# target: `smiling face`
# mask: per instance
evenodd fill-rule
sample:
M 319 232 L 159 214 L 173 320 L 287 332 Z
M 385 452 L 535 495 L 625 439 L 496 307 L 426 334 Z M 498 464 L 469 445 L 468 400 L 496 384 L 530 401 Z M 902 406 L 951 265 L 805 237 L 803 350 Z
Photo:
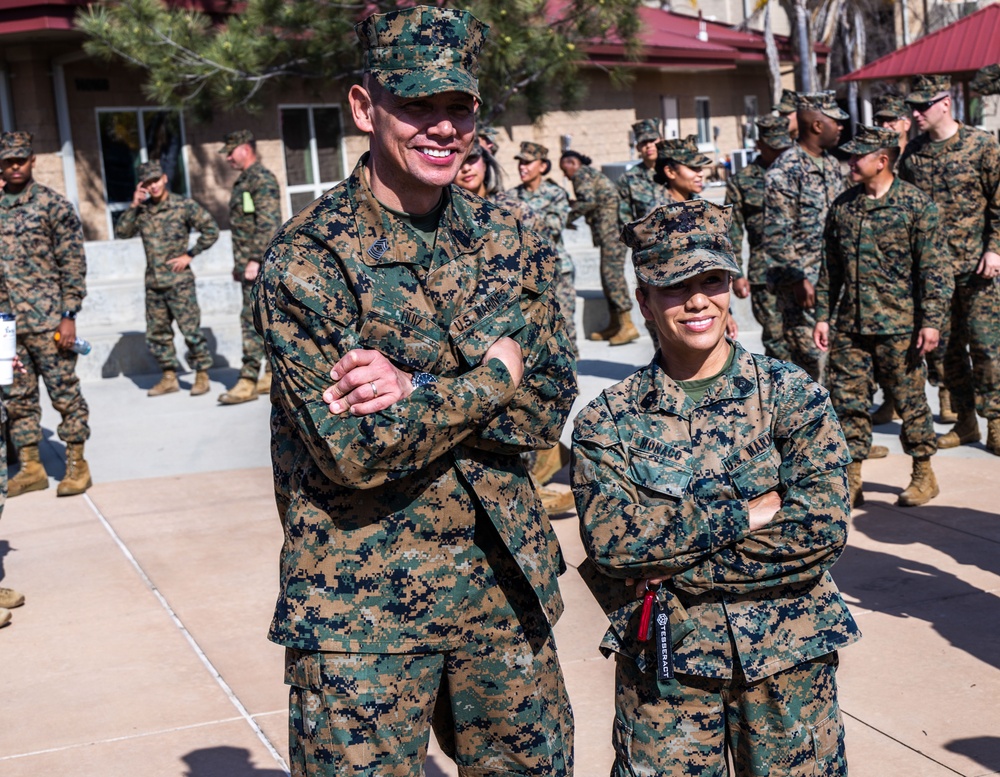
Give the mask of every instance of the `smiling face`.
M 720 372 L 728 356 L 729 346 L 725 339 L 730 297 L 730 274 L 723 270 L 709 270 L 672 286 L 666 287 L 643 285 L 635 292 L 643 317 L 655 325 L 659 339 L 661 362 L 668 375 L 683 380 L 709 377 Z
M 486 180 L 487 169 L 485 159 L 481 154 L 468 159 L 463 163 L 455 180 L 455 184 L 481 197 L 485 197 L 487 193 Z
M 529 161 L 519 160 L 518 167 L 519 176 L 522 182 L 530 189 L 536 188 L 541 182 L 547 166 L 546 161 L 539 159 Z
M 674 163 L 673 165 L 667 164 L 664 168 L 664 173 L 667 179 L 667 186 L 679 201 L 690 199 L 693 195 L 701 193 L 704 187 L 704 180 L 701 167 L 692 167 L 679 163 Z
M 349 94 L 353 118 L 358 128 L 369 135 L 371 154 L 368 167 L 373 192 L 384 205 L 411 213 L 427 213 L 439 202 L 442 190 L 454 180 L 475 136 L 475 112 L 478 106 L 472 95 L 454 91 L 417 98 L 400 98 L 380 86 L 372 78 L 365 87 L 354 85 Z
M 166 196 L 168 191 L 167 187 L 168 179 L 165 174 L 159 177 L 143 182 L 142 187 L 150 194 L 150 200 L 154 203 L 160 203 Z
M 864 155 L 852 154 L 849 160 L 850 180 L 855 183 L 864 183 L 872 181 L 886 166 L 887 159 L 885 154 L 881 149 Z
M 560 159 L 560 167 L 567 178 L 574 179 L 581 166 L 581 160 L 576 157 L 567 156 Z
M 35 160 L 35 155 L 27 158 L 11 158 L 0 160 L 0 177 L 5 183 L 3 191 L 13 194 L 19 193 L 31 182 Z

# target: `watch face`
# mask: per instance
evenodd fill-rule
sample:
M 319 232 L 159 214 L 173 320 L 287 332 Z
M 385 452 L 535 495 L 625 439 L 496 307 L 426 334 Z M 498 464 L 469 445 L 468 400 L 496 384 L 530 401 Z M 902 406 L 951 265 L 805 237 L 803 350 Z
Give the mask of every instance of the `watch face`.
M 428 373 L 419 372 L 414 374 L 411 380 L 411 384 L 415 387 L 422 387 L 437 382 L 434 376 Z

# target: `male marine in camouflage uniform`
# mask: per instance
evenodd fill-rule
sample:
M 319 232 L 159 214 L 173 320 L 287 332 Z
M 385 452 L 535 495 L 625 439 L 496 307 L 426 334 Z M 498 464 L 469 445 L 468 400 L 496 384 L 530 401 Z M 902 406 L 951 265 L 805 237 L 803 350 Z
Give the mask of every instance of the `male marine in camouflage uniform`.
M 30 132 L 5 132 L 0 138 L 0 244 L 3 248 L 2 265 L 6 283 L 0 286 L 0 311 L 12 313 L 16 318 L 18 356 L 27 371 L 15 374 L 13 386 L 4 388 L 9 417 L 11 439 L 19 454 L 20 470 L 9 482 L 9 496 L 48 488 L 48 479 L 40 459 L 41 425 L 39 378 L 44 381 L 53 406 L 62 416 L 56 433 L 66 445 L 66 473 L 57 490 L 58 497 L 82 493 L 92 484 L 90 470 L 84 456 L 84 443 L 90 437 L 89 412 L 75 369 L 78 356 L 71 348 L 76 338 L 75 319 L 86 293 L 86 265 L 82 227 L 72 205 L 61 195 L 33 180 L 34 157 Z
M 274 175 L 261 164 L 257 155 L 255 138 L 249 130 L 239 130 L 225 135 L 224 145 L 220 152 L 226 154 L 226 159 L 232 168 L 241 171 L 234 184 L 229 204 L 229 212 L 234 260 L 233 279 L 241 284 L 242 304 L 240 321 L 242 338 L 242 366 L 237 384 L 219 397 L 220 404 L 237 404 L 257 399 L 259 393 L 269 393 L 271 377 L 268 369 L 258 381 L 264 356 L 263 341 L 254 328 L 250 291 L 257 277 L 264 252 L 281 222 L 278 183 Z
M 654 182 L 655 168 L 658 154 L 657 143 L 662 139 L 659 128 L 659 122 L 655 119 L 645 119 L 632 124 L 632 131 L 635 141 L 635 147 L 640 159 L 640 163 L 630 168 L 618 179 L 617 186 L 620 198 L 618 221 L 620 228 L 635 220 L 643 217 L 654 208 L 667 202 L 666 193 L 662 185 Z
M 797 113 L 799 97 L 798 93 L 789 89 L 783 89 L 779 102 L 774 106 L 773 110 L 778 116 L 787 120 L 788 124 L 788 133 L 793 141 L 798 137 L 798 130 Z
M 218 226 L 206 209 L 195 201 L 172 195 L 168 187 L 168 179 L 158 161 L 139 164 L 138 173 L 139 182 L 130 207 L 120 218 L 114 231 L 117 238 L 141 236 L 146 257 L 146 340 L 151 352 L 163 371 L 162 379 L 148 391 L 148 396 L 158 396 L 180 390 L 177 375 L 179 366 L 174 345 L 172 322 L 176 320 L 189 350 L 189 364 L 197 372 L 190 394 L 195 397 L 210 391 L 208 371 L 212 363 L 212 356 L 200 327 L 200 309 L 198 305 L 194 275 L 190 267 L 192 259 L 215 243 L 218 237 Z M 191 231 L 201 233 L 192 249 L 187 249 Z
M 763 249 L 765 254 L 769 285 L 775 288 L 790 360 L 805 369 L 814 380 L 820 381 L 824 356 L 813 342 L 814 316 L 814 290 L 821 264 L 824 225 L 829 206 L 844 189 L 844 180 L 839 163 L 827 150 L 836 147 L 841 131 L 840 122 L 850 117 L 837 106 L 833 91 L 813 94 L 800 94 L 797 114 L 799 135 L 795 144 L 776 159 L 765 173 L 765 203 Z
M 949 448 L 978 441 L 981 437 L 976 412 L 988 419 L 987 449 L 1000 456 L 1000 286 L 996 280 L 1000 274 L 1000 146 L 992 135 L 957 122 L 951 115 L 950 79 L 945 76 L 918 76 L 906 101 L 922 134 L 911 141 L 899 163 L 899 176 L 927 193 L 938 207 L 942 224 L 946 224 L 944 250 L 954 276 L 954 292 L 950 308 L 950 327 L 942 335 L 944 366 L 943 384 L 949 389 L 957 421 L 954 428 L 937 440 L 940 448 Z
M 827 393 L 796 366 L 749 352 L 724 338 L 731 277 L 738 269 L 728 237 L 727 209 L 699 200 L 662 207 L 628 228 L 622 238 L 632 247 L 642 313 L 655 321 L 663 348 L 651 364 L 601 393 L 575 419 L 573 483 L 587 558 L 580 571 L 611 622 L 601 649 L 616 656 L 615 777 L 724 775 L 728 754 L 740 775 L 847 775 L 842 723 L 836 693 L 837 650 L 858 639 L 858 630 L 828 571 L 846 544 L 848 510 L 844 468 L 850 458 Z M 652 633 L 639 634 L 647 601 Z M 687 331 L 685 321 L 711 319 L 711 325 Z
M 841 148 L 850 155 L 850 177 L 856 184 L 833 203 L 827 218 L 824 258 L 816 290 L 816 346 L 829 353 L 828 381 L 832 402 L 848 441 L 852 459 L 848 469 L 852 506 L 863 504 L 861 464 L 870 451 L 872 422 L 869 410 L 874 379 L 888 389 L 902 418 L 901 440 L 905 451 L 914 459 L 911 483 L 896 500 L 899 506 L 914 506 L 926 503 L 940 492 L 929 460 L 937 449 L 931 413 L 925 394 L 926 372 L 922 357 L 937 347 L 952 291 L 952 276 L 939 249 L 938 210 L 924 192 L 892 175 L 899 152 L 899 134 L 893 129 L 860 126 L 855 138 Z
M 547 226 L 543 236 L 557 252 L 559 259 L 554 294 L 565 321 L 566 333 L 577 354 L 575 319 L 576 293 L 574 281 L 575 269 L 572 259 L 564 243 L 562 232 L 566 226 L 570 208 L 568 195 L 563 188 L 549 179 L 543 179 L 533 188 L 523 182 L 507 193 L 523 201 Z M 523 141 L 519 153 L 515 158 L 519 163 L 519 170 L 528 164 L 539 162 L 544 165 L 542 175 L 548 175 L 551 168 L 547 147 L 533 142 Z
M 562 563 L 557 541 L 517 454 L 554 445 L 576 394 L 575 366 L 563 324 L 551 295 L 557 257 L 511 215 L 451 184 L 473 142 L 478 95 L 477 56 L 488 29 L 466 11 L 422 6 L 369 17 L 356 27 L 364 52 L 364 78 L 348 92 L 353 120 L 371 143 L 350 177 L 286 223 L 273 240 L 253 292 L 255 315 L 273 371 L 271 430 L 276 499 L 285 534 L 279 596 L 269 638 L 286 647 L 286 681 L 290 686 L 290 755 L 292 775 L 419 776 L 432 722 L 439 741 L 463 774 L 567 775 L 572 772 L 572 719 L 550 629 L 562 610 L 556 575 Z
M 765 172 L 781 152 L 793 145 L 788 132 L 788 121 L 784 117 L 769 115 L 757 118 L 758 137 L 757 144 L 758 154 L 754 161 L 726 181 L 726 204 L 733 206 L 730 239 L 738 254 L 745 234 L 749 248 L 749 257 L 747 270 L 752 310 L 755 320 L 762 326 L 762 340 L 766 356 L 789 361 L 790 353 L 784 341 L 782 322 L 775 293 L 767 284 L 767 269 L 763 247 Z

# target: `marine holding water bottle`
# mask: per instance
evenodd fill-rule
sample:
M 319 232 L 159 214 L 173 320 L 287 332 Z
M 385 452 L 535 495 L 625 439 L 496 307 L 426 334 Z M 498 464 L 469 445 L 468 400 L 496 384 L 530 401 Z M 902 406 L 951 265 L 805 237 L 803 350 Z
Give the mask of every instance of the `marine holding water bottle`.
M 15 374 L 12 385 L 2 387 L 9 416 L 9 434 L 21 462 L 19 471 L 10 479 L 8 496 L 49 488 L 48 477 L 40 461 L 41 413 L 38 380 L 44 379 L 52 405 L 62 416 L 56 433 L 66 445 L 66 470 L 57 490 L 58 497 L 82 493 L 93 484 L 84 453 L 84 443 L 90 437 L 89 412 L 76 371 L 76 317 L 86 293 L 86 267 L 82 226 L 70 203 L 63 196 L 33 180 L 35 159 L 30 132 L 4 132 L 0 138 L 0 239 L 5 284 L 0 284 L 0 313 L 11 313 L 16 319 L 16 352 L 27 371 Z

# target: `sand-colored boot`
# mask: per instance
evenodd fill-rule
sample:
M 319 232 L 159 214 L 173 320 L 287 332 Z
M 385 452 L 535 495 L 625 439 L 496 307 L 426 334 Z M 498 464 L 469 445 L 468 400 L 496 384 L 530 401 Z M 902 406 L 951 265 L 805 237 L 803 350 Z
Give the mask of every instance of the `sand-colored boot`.
M 0 588 L 0 607 L 10 610 L 23 605 L 25 601 L 24 595 L 12 589 L 6 588 Z
M 850 507 L 859 507 L 864 504 L 863 487 L 863 482 L 861 470 L 862 464 L 860 461 L 852 461 L 847 467 L 848 482 L 849 490 L 849 503 Z
M 0 608 L 0 628 L 6 626 L 11 620 L 12 614 L 8 609 L 4 608 Z
M 559 490 L 548 488 L 539 488 L 538 491 L 543 507 L 549 516 L 554 516 L 570 512 L 575 509 L 575 503 L 572 491 L 568 490 Z
M 871 421 L 873 425 L 878 426 L 890 423 L 890 422 L 901 418 L 896 410 L 894 398 L 890 395 L 886 393 L 886 397 L 881 406 L 875 412 L 871 414 Z
M 939 494 L 939 487 L 932 469 L 929 457 L 913 459 L 911 482 L 908 486 L 899 496 L 896 503 L 899 506 L 918 506 L 928 502 Z
M 68 443 L 66 449 L 66 469 L 65 476 L 57 488 L 57 496 L 61 497 L 82 494 L 92 485 L 92 481 L 89 466 L 84 457 L 84 443 Z
M 975 410 L 961 412 L 953 429 L 937 438 L 937 444 L 939 449 L 953 448 L 962 445 L 976 442 L 981 439 L 981 433 L 979 429 L 978 421 Z
M 147 391 L 147 396 L 154 397 L 170 393 L 178 392 L 180 388 L 175 370 L 164 370 L 163 374 L 159 382 Z
M 613 346 L 622 345 L 635 341 L 640 337 L 640 333 L 633 323 L 630 311 L 614 311 L 614 317 L 619 326 L 618 331 L 608 339 L 609 344 Z
M 599 331 L 592 332 L 589 336 L 589 340 L 594 341 L 607 341 L 619 331 L 620 327 L 614 310 L 609 307 L 609 322 L 606 328 Z
M 47 489 L 49 485 L 48 478 L 44 468 L 40 461 L 39 449 L 37 445 L 30 445 L 19 448 L 20 469 L 16 475 L 11 478 L 8 483 L 8 497 L 15 497 L 28 492 Z
M 219 396 L 218 400 L 220 404 L 227 405 L 234 405 L 258 399 L 257 382 L 250 378 L 241 377 L 233 388 Z
M 939 413 L 939 423 L 956 423 L 958 420 L 958 416 L 953 409 L 952 405 L 950 392 L 947 388 L 941 387 L 938 392 L 940 412 Z
M 535 463 L 531 471 L 532 478 L 539 487 L 546 484 L 565 466 L 569 463 L 570 453 L 569 449 L 560 442 L 552 448 L 538 452 Z
M 207 371 L 203 370 L 197 370 L 195 380 L 190 391 L 190 396 L 197 396 L 205 394 L 210 391 L 210 383 Z
M 1000 418 L 995 418 L 988 421 L 988 431 L 986 447 L 989 451 L 995 455 L 1000 456 Z
M 265 395 L 269 394 L 271 389 L 272 375 L 270 369 L 266 369 L 256 384 L 256 390 L 258 394 Z
M 889 451 L 888 447 L 880 445 L 871 445 L 866 459 L 876 459 L 887 458 Z

